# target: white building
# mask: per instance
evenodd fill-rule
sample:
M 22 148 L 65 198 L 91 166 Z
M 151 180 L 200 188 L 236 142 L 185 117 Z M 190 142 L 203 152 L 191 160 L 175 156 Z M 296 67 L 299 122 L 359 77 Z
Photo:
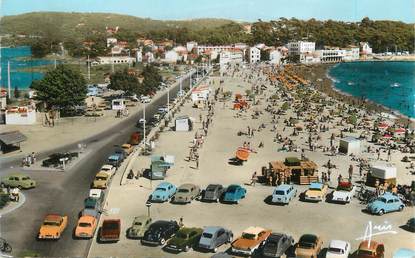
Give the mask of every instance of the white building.
M 153 63 L 155 60 L 154 54 L 152 52 L 148 52 L 146 53 L 145 54 L 145 59 L 147 62 L 148 63 Z
M 249 62 L 251 63 L 255 63 L 260 62 L 261 55 L 260 51 L 261 50 L 255 47 L 251 47 L 249 50 Z
M 136 63 L 142 63 L 143 59 L 143 57 L 142 50 L 140 49 L 136 51 Z
M 346 50 L 345 54 L 344 61 L 354 61 L 359 60 L 360 56 L 360 52 L 358 47 L 351 47 L 343 49 Z
M 279 65 L 281 62 L 282 55 L 280 51 L 276 50 L 271 50 L 269 56 L 269 60 L 271 64 L 274 64 Z
M 112 102 L 112 110 L 124 110 L 126 108 L 126 104 L 124 99 L 113 99 Z
M 287 48 L 288 46 L 288 51 L 289 55 L 299 55 L 303 53 L 310 53 L 314 51 L 315 51 L 315 42 L 299 41 L 295 41 L 297 42 L 292 42 L 288 43 Z
M 361 55 L 371 55 L 372 53 L 372 49 L 369 45 L 368 42 L 360 42 L 360 51 Z
M 106 64 L 115 64 L 132 63 L 134 62 L 136 58 L 127 56 L 108 56 L 110 57 L 104 56 L 106 57 L 97 57 L 96 61 L 101 65 Z
M 206 85 L 201 85 L 192 90 L 191 98 L 193 103 L 199 102 L 200 101 L 204 101 L 208 100 L 209 95 L 210 91 L 210 88 Z
M 333 63 L 340 62 L 344 61 L 344 58 L 346 54 L 346 50 L 341 49 L 337 48 L 325 48 L 327 49 L 319 50 L 315 51 L 316 55 L 320 58 L 321 63 Z
M 109 47 L 117 45 L 117 39 L 115 38 L 107 38 L 107 47 Z
M 197 54 L 200 55 L 206 52 L 206 51 L 213 52 L 211 51 L 216 51 L 218 53 L 222 51 L 229 50 L 233 49 L 235 47 L 231 45 L 224 45 L 214 46 L 198 45 L 197 48 Z
M 229 64 L 239 64 L 243 62 L 243 51 L 241 50 L 230 50 L 228 51 L 222 51 L 220 54 L 219 63 L 221 68 L 224 67 Z
M 339 146 L 339 151 L 347 155 L 353 154 L 356 155 L 360 154 L 361 150 L 361 142 L 359 139 L 352 137 L 346 137 L 342 139 L 340 139 Z
M 35 124 L 36 122 L 36 113 L 35 111 L 32 107 L 28 106 L 24 106 L 20 107 L 14 107 L 9 109 L 5 111 L 5 120 L 6 124 L 13 125 L 28 125 Z
M 186 44 L 186 48 L 188 52 L 192 52 L 192 50 L 198 46 L 198 43 L 194 41 L 190 41 L 192 42 L 187 42 Z
M 300 63 L 305 64 L 316 64 L 321 62 L 319 55 L 317 51 L 316 51 L 312 53 L 306 53 L 300 54 Z
M 163 61 L 167 63 L 176 63 L 179 58 L 179 56 L 177 52 L 173 50 L 172 50 L 165 52 L 165 57 Z

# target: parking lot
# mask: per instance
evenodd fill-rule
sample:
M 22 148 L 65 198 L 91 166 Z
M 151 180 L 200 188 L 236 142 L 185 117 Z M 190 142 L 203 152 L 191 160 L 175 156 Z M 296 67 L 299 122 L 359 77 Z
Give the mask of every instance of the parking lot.
M 391 228 L 395 233 L 376 235 L 373 240 L 385 243 L 386 257 L 391 257 L 395 250 L 402 247 L 411 248 L 415 240 L 414 234 L 406 231 L 402 227 L 413 214 L 413 208 L 407 208 L 403 211 L 379 216 L 369 215 L 362 210 L 366 207 L 355 200 L 346 205 L 334 204 L 325 202 L 317 203 L 302 202 L 297 196 L 288 206 L 271 205 L 266 202 L 275 187 L 257 184 L 253 186 L 247 185 L 253 172 L 261 173 L 261 166 L 267 166 L 270 161 L 281 160 L 289 156 L 299 156 L 299 153 L 276 152 L 280 146 L 272 141 L 275 134 L 267 128 L 255 134 L 254 138 L 236 135 L 239 130 L 245 130 L 247 126 L 257 128 L 262 123 L 269 123 L 271 118 L 267 113 L 255 120 L 251 119 L 249 113 L 235 119 L 236 111 L 232 110 L 232 101 L 227 101 L 225 105 L 221 102 L 216 102 L 214 118 L 203 146 L 199 151 L 200 162 L 198 170 L 194 162 L 187 161 L 190 146 L 196 131 L 202 126 L 198 119 L 201 112 L 204 116 L 208 113 L 192 107 L 188 101 L 178 115 L 188 115 L 196 119 L 194 130 L 189 132 L 164 131 L 161 135 L 152 154 L 165 155 L 175 155 L 175 164 L 167 173 L 166 181 L 178 186 L 184 183 L 192 183 L 198 185 L 203 189 L 209 184 L 216 183 L 224 185 L 239 184 L 247 189 L 247 196 L 238 204 L 206 203 L 194 200 L 191 204 L 179 205 L 168 203 L 152 204 L 150 211 L 153 220 L 178 220 L 182 216 L 185 226 L 199 227 L 214 226 L 222 226 L 233 231 L 235 239 L 246 227 L 257 226 L 277 232 L 289 234 L 297 241 L 301 235 L 309 233 L 321 236 L 325 248 L 332 239 L 344 240 L 351 243 L 353 253 L 357 248 L 368 225 L 380 225 Z M 193 250 L 178 255 L 169 253 L 158 247 L 142 246 L 138 240 L 127 239 L 125 233 L 135 216 L 147 214 L 146 200 L 160 181 L 150 181 L 145 178 L 127 180 L 125 185 L 116 184 L 121 180 L 120 173 L 115 177 L 108 196 L 104 218 L 121 218 L 122 234 L 119 243 L 101 244 L 94 240 L 88 257 L 106 257 L 110 256 L 127 257 L 209 257 L 213 254 Z M 242 145 L 244 141 L 250 142 L 258 152 L 251 154 L 250 159 L 242 166 L 235 166 L 228 164 L 228 160 L 234 157 L 236 149 Z M 346 174 L 351 157 L 337 156 L 330 159 L 338 167 L 333 173 L 331 186 L 336 187 L 334 182 L 339 172 Z M 236 78 L 225 78 L 224 89 L 243 94 L 249 88 L 248 84 Z M 134 165 L 134 170 L 138 171 L 150 168 L 150 156 L 139 156 Z M 321 167 L 328 159 L 322 152 L 311 152 L 306 155 Z M 307 134 L 300 134 L 299 141 L 304 147 Z M 308 186 L 295 186 L 299 192 L 304 192 Z M 215 77 L 213 88 L 219 87 L 219 79 Z M 255 106 L 250 109 L 264 110 L 265 106 Z M 230 245 L 224 245 L 218 251 L 226 251 Z M 264 148 L 256 148 L 262 140 Z

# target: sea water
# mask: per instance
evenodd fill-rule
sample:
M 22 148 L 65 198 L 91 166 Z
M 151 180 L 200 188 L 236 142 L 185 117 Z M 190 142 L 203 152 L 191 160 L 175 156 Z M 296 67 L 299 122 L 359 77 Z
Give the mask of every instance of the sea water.
M 0 87 L 8 88 L 8 62 L 10 62 L 10 78 L 12 91 L 16 87 L 23 90 L 29 88 L 33 80 L 38 80 L 43 78 L 44 74 L 39 72 L 24 71 L 19 71 L 19 69 L 30 68 L 43 65 L 53 64 L 55 62 L 51 60 L 33 59 L 31 57 L 31 48 L 27 46 L 21 46 L 23 47 L 7 48 L 0 48 L 1 54 L 1 74 Z
M 333 78 L 335 88 L 341 91 L 360 98 L 365 98 L 415 119 L 415 62 L 398 62 L 376 61 L 369 61 L 367 62 L 361 62 L 341 63 L 336 65 L 330 69 L 329 76 Z

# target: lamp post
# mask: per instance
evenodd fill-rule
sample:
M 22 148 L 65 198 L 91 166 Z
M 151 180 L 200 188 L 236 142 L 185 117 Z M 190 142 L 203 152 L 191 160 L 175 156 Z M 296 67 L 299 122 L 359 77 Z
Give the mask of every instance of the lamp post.
M 170 108 L 169 101 L 170 97 L 169 92 L 170 92 L 170 88 L 168 85 L 167 90 L 167 114 L 169 114 Z
M 143 110 L 143 137 L 144 145 L 143 150 L 144 148 L 144 154 L 146 151 L 146 112 L 145 114 L 146 103 L 144 103 Z
M 147 210 L 147 214 L 149 218 L 151 214 L 150 211 L 151 205 L 152 205 L 150 201 L 147 201 L 146 204 Z

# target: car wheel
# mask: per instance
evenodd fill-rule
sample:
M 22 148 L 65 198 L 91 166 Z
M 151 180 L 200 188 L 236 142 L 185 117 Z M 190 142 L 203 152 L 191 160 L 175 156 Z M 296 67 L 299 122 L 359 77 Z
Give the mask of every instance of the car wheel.
M 382 216 L 385 212 L 384 211 L 382 208 L 378 213 L 378 215 Z
M 238 204 L 239 204 L 239 200 L 236 200 L 235 203 Z
M 190 246 L 186 246 L 185 248 L 185 252 L 187 252 L 192 248 Z
M 218 249 L 216 246 L 213 250 L 214 254 L 215 253 L 219 250 Z
M 160 245 L 164 245 L 166 241 L 164 240 L 166 239 L 162 238 L 160 240 Z
M 399 208 L 399 211 L 401 211 L 405 208 L 404 207 L 402 204 Z
M 216 198 L 215 202 L 216 201 L 217 204 L 219 202 L 219 198 Z

